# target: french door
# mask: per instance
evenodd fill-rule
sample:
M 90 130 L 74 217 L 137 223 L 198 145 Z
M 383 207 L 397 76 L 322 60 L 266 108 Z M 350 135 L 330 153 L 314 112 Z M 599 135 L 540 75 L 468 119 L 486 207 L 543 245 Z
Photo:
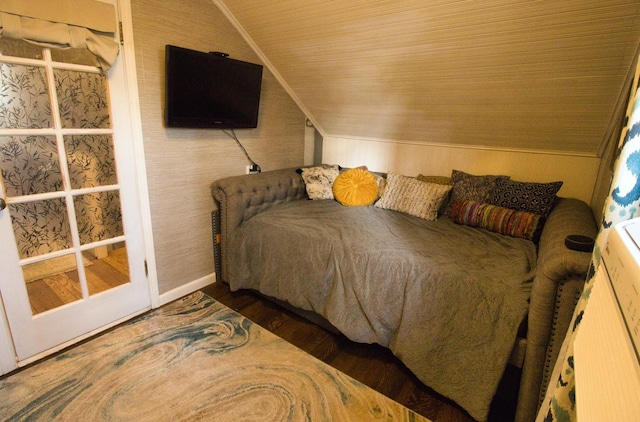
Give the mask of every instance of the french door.
M 135 158 L 122 54 L 108 72 L 101 72 L 91 55 L 81 51 L 48 49 L 0 37 L 0 167 L 2 174 L 0 181 L 0 293 L 18 362 L 28 362 L 76 338 L 150 308 L 149 286 L 145 272 L 144 248 Z

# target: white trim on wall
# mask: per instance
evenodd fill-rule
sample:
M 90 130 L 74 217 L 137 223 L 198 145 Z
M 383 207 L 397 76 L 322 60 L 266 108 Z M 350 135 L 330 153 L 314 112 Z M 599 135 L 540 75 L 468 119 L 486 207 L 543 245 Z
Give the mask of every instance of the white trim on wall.
M 126 66 L 125 72 L 131 112 L 132 141 L 134 145 L 138 181 L 140 208 L 146 260 L 147 275 L 151 297 L 151 305 L 154 309 L 159 306 L 159 293 L 152 225 L 145 156 L 144 151 L 144 145 L 137 78 L 135 50 L 133 35 L 133 26 L 130 0 L 118 0 L 118 10 L 121 22 L 123 44 L 120 54 L 124 54 Z
M 157 306 L 161 306 L 183 297 L 200 289 L 216 282 L 215 272 L 201 278 L 185 284 L 171 290 L 158 296 L 158 302 Z

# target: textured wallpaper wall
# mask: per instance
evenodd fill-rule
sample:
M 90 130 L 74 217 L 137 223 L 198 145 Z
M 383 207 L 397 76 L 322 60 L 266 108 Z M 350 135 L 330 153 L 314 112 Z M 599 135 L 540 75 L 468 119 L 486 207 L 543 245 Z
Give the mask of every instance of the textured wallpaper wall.
M 244 173 L 247 160 L 235 142 L 221 131 L 215 130 L 165 128 L 163 124 L 164 92 L 164 46 L 170 44 L 201 51 L 220 51 L 228 53 L 231 58 L 259 63 L 259 58 L 224 16 L 210 0 L 131 0 L 142 124 L 159 290 L 161 294 L 212 274 L 214 270 L 210 222 L 210 214 L 213 204 L 209 188 L 213 181 L 220 178 Z M 265 67 L 263 76 L 262 95 L 258 129 L 236 130 L 238 137 L 252 158 L 265 170 L 302 165 L 304 158 L 305 115 Z

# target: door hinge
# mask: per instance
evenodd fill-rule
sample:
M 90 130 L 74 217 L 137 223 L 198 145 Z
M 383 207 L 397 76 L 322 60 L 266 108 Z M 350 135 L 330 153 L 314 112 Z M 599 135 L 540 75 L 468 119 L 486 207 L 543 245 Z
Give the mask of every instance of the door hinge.
M 124 40 L 123 29 L 122 22 L 120 21 L 118 22 L 119 30 L 120 44 L 123 45 L 124 45 Z
M 146 259 L 145 258 L 144 263 L 145 276 L 148 277 L 148 264 Z

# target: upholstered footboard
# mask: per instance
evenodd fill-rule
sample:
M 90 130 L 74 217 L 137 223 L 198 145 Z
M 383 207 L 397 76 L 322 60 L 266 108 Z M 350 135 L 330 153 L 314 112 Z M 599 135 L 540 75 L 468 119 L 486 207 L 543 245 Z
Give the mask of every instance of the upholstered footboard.
M 516 420 L 524 422 L 534 420 L 541 401 L 544 397 L 554 365 L 571 320 L 573 312 L 584 285 L 591 260 L 591 253 L 570 250 L 565 245 L 564 241 L 567 235 L 577 234 L 596 238 L 597 227 L 590 207 L 582 201 L 575 199 L 560 198 L 547 220 L 539 242 L 537 274 L 533 284 L 528 320 L 527 343 L 520 386 Z
M 253 174 L 229 177 L 216 182 L 212 186 L 212 193 L 217 209 L 220 222 L 218 235 L 214 242 L 218 244 L 221 254 L 221 274 L 216 274 L 224 281 L 228 281 L 227 245 L 225 241 L 229 234 L 244 221 L 276 204 L 288 201 L 304 199 L 308 198 L 302 176 L 297 173 L 295 168 L 290 168 Z
M 516 419 L 520 421 L 534 421 L 538 407 L 543 396 L 578 299 L 585 281 L 591 258 L 590 253 L 573 251 L 566 248 L 564 242 L 567 235 L 578 234 L 596 238 L 597 229 L 591 209 L 583 201 L 561 198 L 548 218 L 540 238 L 536 277 L 533 284 L 530 308 L 528 318 L 528 329 Z M 220 222 L 215 242 L 221 253 L 221 262 L 218 280 L 228 281 L 227 245 L 225 240 L 234 229 L 253 216 L 279 203 L 307 198 L 304 182 L 294 168 L 230 177 L 215 182 L 211 188 Z

